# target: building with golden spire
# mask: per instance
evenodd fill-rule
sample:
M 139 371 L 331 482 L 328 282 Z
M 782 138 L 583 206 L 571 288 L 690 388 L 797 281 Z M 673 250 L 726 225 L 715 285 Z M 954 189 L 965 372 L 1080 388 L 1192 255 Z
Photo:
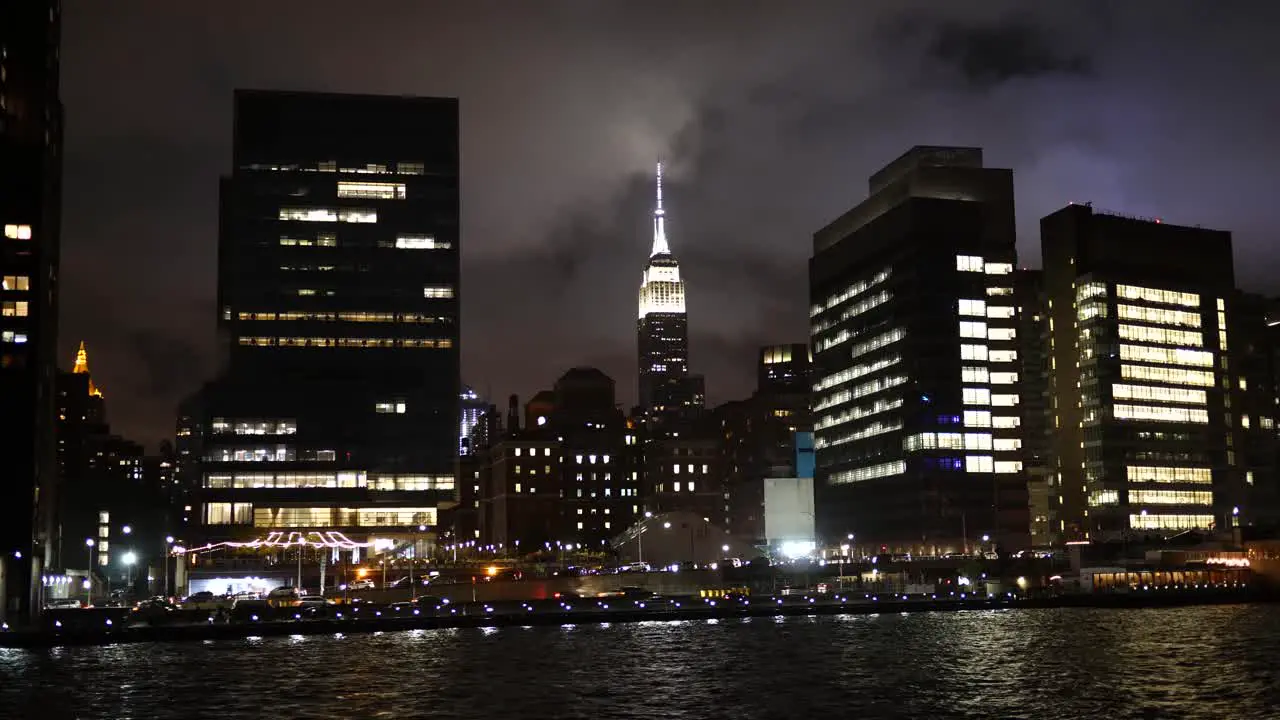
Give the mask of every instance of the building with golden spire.
M 104 397 L 100 389 L 96 387 L 91 377 L 88 362 L 87 352 L 84 341 L 80 341 L 72 373 L 90 375 L 88 379 L 88 393 L 90 397 L 102 398 Z

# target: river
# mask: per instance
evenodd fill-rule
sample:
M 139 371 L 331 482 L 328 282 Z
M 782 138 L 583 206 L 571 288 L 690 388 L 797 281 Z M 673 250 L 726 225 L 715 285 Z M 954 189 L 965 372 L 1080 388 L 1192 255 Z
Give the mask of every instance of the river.
M 137 644 L 33 650 L 0 649 L 0 719 L 239 719 L 246 718 L 525 718 L 549 720 L 631 718 L 807 718 L 1280 718 L 1280 607 L 1272 605 L 1223 606 L 1133 610 L 1090 609 L 1012 610 L 600 624 L 549 628 L 459 629 L 178 643 Z

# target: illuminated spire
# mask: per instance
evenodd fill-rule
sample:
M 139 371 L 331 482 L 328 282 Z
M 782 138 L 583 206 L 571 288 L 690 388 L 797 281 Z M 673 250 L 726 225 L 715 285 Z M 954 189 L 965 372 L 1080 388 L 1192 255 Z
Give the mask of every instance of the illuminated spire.
M 654 218 L 654 233 L 651 257 L 671 253 L 665 231 L 665 212 L 663 208 L 662 183 L 662 163 L 658 161 L 656 176 L 656 206 L 653 214 Z
M 83 341 L 81 341 L 77 352 L 72 374 L 90 374 L 86 349 Z M 94 384 L 90 376 L 88 383 L 88 395 L 92 397 L 103 397 L 102 393 Z
M 85 374 L 89 373 L 87 354 L 84 342 L 81 341 L 77 352 L 72 374 Z

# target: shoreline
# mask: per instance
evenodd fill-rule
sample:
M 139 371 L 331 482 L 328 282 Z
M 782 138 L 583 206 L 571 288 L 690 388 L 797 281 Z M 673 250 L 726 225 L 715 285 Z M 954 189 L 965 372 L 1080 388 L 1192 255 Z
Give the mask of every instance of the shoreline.
M 482 614 L 399 617 L 356 617 L 277 621 L 128 626 L 104 629 L 12 630 L 0 634 L 0 648 L 42 649 L 66 646 L 95 646 L 125 643 L 211 641 L 294 635 L 353 634 L 430 629 L 544 626 L 747 618 L 998 610 L 1075 608 L 1142 609 L 1277 602 L 1277 596 L 1245 590 L 1212 593 L 1158 590 L 1104 595 L 1068 595 L 1046 598 L 931 598 L 903 599 L 899 596 L 870 600 L 860 597 L 841 601 L 830 598 L 817 599 L 758 597 L 745 604 L 734 602 L 659 609 L 635 608 L 508 612 L 485 612 L 482 604 L 465 608 Z

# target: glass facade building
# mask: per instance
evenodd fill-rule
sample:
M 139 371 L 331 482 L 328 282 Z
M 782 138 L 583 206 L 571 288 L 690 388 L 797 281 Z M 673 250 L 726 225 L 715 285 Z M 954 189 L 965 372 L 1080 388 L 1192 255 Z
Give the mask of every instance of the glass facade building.
M 1094 210 L 1090 205 L 1072 205 L 1041 219 L 1048 326 L 1049 427 L 1053 453 L 1052 479 L 1057 509 L 1052 529 L 1065 540 L 1111 540 L 1128 535 L 1172 535 L 1195 529 L 1230 528 L 1243 502 L 1245 470 L 1235 449 L 1238 434 L 1254 423 L 1273 423 L 1273 417 L 1250 417 L 1236 396 L 1247 387 L 1231 357 L 1234 280 L 1230 232 L 1174 225 Z
M 4 400 L 5 430 L 0 435 L 0 454 L 4 459 L 4 472 L 0 480 L 0 617 L 19 623 L 41 606 L 43 568 L 56 566 L 56 497 L 58 468 L 55 441 L 56 356 L 63 127 L 59 87 L 60 1 L 25 0 L 0 3 L 0 272 L 0 397 Z
M 812 376 L 818 529 L 824 539 L 854 538 L 873 551 L 931 554 L 972 550 L 983 535 L 1008 549 L 1027 545 L 1026 486 L 1021 464 L 1016 309 L 1012 288 L 1015 257 L 1012 171 L 984 168 L 980 148 L 916 147 L 871 177 L 869 198 L 816 234 L 810 268 Z
M 228 358 L 225 374 L 202 393 L 199 522 L 207 539 L 257 537 L 272 532 L 344 531 L 351 537 L 418 532 L 419 526 L 436 526 L 439 502 L 454 499 L 455 469 L 460 447 L 459 310 L 460 305 L 458 103 L 450 99 L 239 91 L 235 95 L 234 168 L 222 182 L 219 250 L 218 327 Z

